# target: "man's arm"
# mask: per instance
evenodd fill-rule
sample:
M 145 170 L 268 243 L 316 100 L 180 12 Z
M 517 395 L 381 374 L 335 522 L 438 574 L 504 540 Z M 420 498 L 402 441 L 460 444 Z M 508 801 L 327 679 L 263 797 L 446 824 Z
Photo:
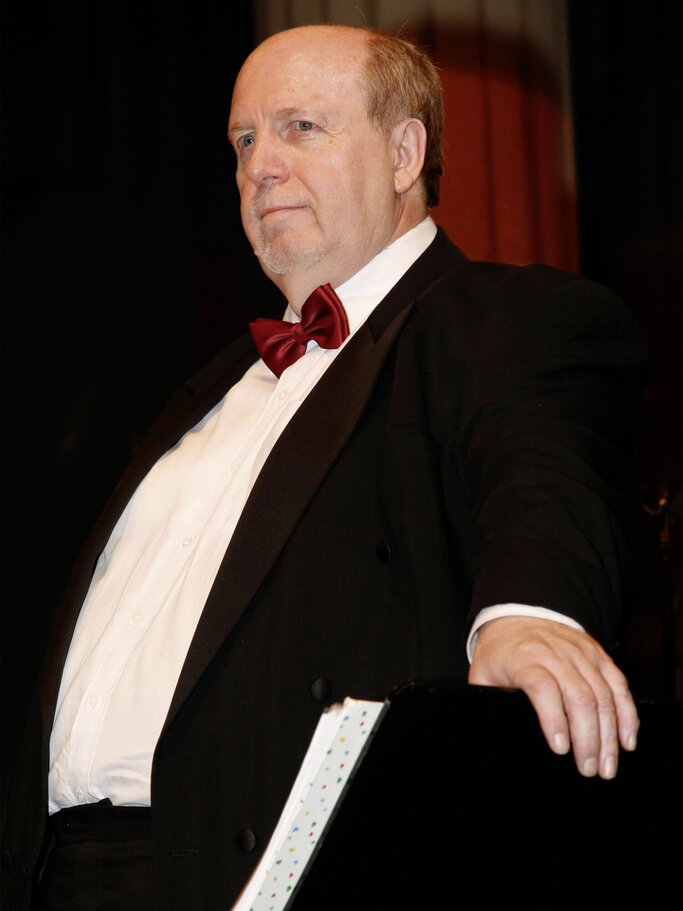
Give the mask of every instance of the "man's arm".
M 647 355 L 635 321 L 608 290 L 580 279 L 552 282 L 552 274 L 540 271 L 526 289 L 519 275 L 511 276 L 510 295 L 492 307 L 478 366 L 470 370 L 471 409 L 460 443 L 464 459 L 462 469 L 473 508 L 476 531 L 471 622 L 489 605 L 509 603 L 540 605 L 573 619 L 577 628 L 542 617 L 497 617 L 479 628 L 468 680 L 472 683 L 522 689 L 532 701 L 548 744 L 558 754 L 573 749 L 580 773 L 611 778 L 616 772 L 619 748 L 634 749 L 638 730 L 637 712 L 625 678 L 600 644 L 614 643 L 622 628 L 624 606 L 632 584 L 638 420 Z M 515 319 L 508 319 L 513 296 Z
M 572 747 L 577 767 L 582 775 L 612 779 L 617 773 L 619 743 L 626 750 L 635 750 L 639 723 L 637 710 L 626 679 L 598 642 L 585 632 L 554 621 L 531 617 L 501 617 L 484 624 L 479 631 L 468 678 L 472 684 L 519 688 L 525 692 L 535 709 L 548 744 L 555 753 L 564 754 Z

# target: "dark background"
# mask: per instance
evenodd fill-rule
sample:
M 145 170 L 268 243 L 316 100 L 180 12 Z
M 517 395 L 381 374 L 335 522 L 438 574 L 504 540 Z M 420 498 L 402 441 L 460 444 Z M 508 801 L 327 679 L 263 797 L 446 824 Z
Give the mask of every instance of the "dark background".
M 169 393 L 204 361 L 242 331 L 248 319 L 278 311 L 280 294 L 263 276 L 240 228 L 231 152 L 224 138 L 232 81 L 253 43 L 250 8 L 236 15 L 223 0 L 184 2 L 53 0 L 37 7 L 13 0 L 2 7 L 2 760 L 5 785 L 40 657 L 40 645 L 72 559 L 139 436 Z M 581 271 L 617 291 L 639 318 L 651 346 L 652 372 L 646 395 L 641 502 L 639 506 L 641 586 L 625 637 L 624 660 L 636 697 L 667 701 L 681 699 L 681 483 L 683 466 L 681 268 L 683 264 L 681 5 L 675 0 L 637 7 L 615 2 L 569 2 L 577 154 Z
M 683 122 L 683 5 L 675 1 L 636 5 L 616 2 L 569 0 L 569 19 L 578 181 L 578 209 L 581 273 L 614 289 L 637 315 L 650 345 L 652 368 L 646 394 L 639 518 L 641 585 L 626 632 L 624 660 L 634 693 L 643 698 L 683 700 L 683 487 L 683 293 L 680 286 L 683 269 Z

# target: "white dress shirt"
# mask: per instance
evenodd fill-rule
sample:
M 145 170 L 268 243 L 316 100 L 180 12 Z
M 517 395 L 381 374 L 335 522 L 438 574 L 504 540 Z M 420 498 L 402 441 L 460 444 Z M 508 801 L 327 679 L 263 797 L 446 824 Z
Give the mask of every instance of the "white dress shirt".
M 274 445 L 294 413 L 341 349 L 322 349 L 310 341 L 305 355 L 284 371 L 279 380 L 259 358 L 223 399 L 153 466 L 132 497 L 101 554 L 73 636 L 62 677 L 50 743 L 49 812 L 109 797 L 115 805 L 149 806 L 152 757 L 197 623 L 252 486 Z M 397 281 L 430 244 L 437 230 L 429 217 L 384 250 L 347 282 L 335 289 L 347 312 L 351 337 Z M 504 605 L 484 610 L 476 626 L 501 613 L 529 613 L 575 623 L 546 609 Z M 299 319 L 289 306 L 283 318 L 294 321 Z

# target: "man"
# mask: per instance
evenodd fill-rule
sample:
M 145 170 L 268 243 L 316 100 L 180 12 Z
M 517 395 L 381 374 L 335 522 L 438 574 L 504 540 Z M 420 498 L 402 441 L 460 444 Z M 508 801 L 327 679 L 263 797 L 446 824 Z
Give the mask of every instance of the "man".
M 635 749 L 639 718 L 625 678 L 604 650 L 618 635 L 623 588 L 628 584 L 632 427 L 644 367 L 640 338 L 631 318 L 608 291 L 555 270 L 469 263 L 427 216 L 439 197 L 441 106 L 437 71 L 411 44 L 361 29 L 314 26 L 279 33 L 247 58 L 234 89 L 228 135 L 236 154 L 243 225 L 262 267 L 287 298 L 286 326 L 252 325 L 262 358 L 246 335 L 179 391 L 145 439 L 89 540 L 65 596 L 44 676 L 40 722 L 34 720 L 6 841 L 17 874 L 12 908 L 26 907 L 31 886 L 39 908 L 225 908 L 235 899 L 267 843 L 323 706 L 347 695 L 381 699 L 404 680 L 450 677 L 525 690 L 536 709 L 546 739 L 556 754 L 573 750 L 580 774 L 614 778 L 620 748 Z M 320 309 L 311 317 L 308 298 L 320 286 L 336 320 L 333 342 L 318 334 Z

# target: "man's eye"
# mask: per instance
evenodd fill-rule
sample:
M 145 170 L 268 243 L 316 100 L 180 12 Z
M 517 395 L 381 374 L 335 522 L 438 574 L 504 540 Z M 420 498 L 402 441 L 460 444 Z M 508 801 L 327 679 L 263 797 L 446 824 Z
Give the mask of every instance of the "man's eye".
M 315 124 L 309 121 L 305 120 L 299 120 L 294 122 L 294 125 L 297 130 L 301 132 L 310 132 L 315 128 Z
M 236 145 L 239 150 L 243 150 L 254 144 L 255 138 L 253 134 L 245 134 L 236 141 Z

